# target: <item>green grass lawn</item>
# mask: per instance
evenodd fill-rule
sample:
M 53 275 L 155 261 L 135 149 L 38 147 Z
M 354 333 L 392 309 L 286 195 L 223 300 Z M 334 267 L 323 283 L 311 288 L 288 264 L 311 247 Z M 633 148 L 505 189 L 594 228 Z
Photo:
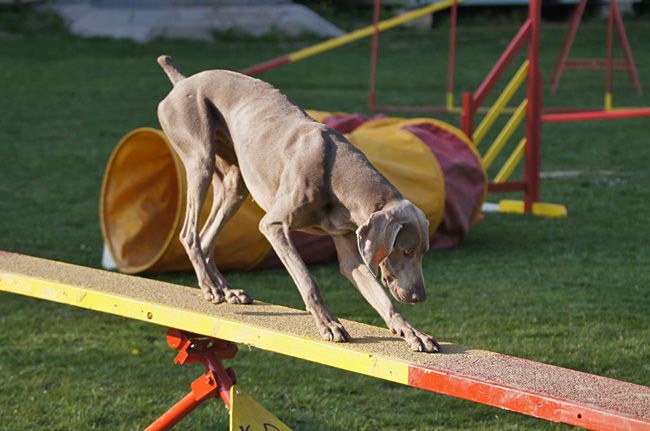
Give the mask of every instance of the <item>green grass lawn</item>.
M 489 214 L 456 249 L 426 255 L 424 270 L 431 299 L 424 304 L 401 308 L 415 326 L 445 341 L 513 355 L 650 386 L 650 118 L 621 121 L 544 126 L 543 172 L 580 171 L 575 175 L 546 178 L 542 186 L 543 201 L 565 203 L 571 215 L 564 220 Z M 171 54 L 188 74 L 208 68 L 238 69 L 308 45 L 313 39 L 248 39 L 222 36 L 211 43 L 161 40 L 142 45 L 124 41 L 73 38 L 51 28 L 49 18 L 29 16 L 14 20 L 0 14 L 0 23 L 8 29 L 0 37 L 0 249 L 99 267 L 102 245 L 98 221 L 99 186 L 108 155 L 123 134 L 138 126 L 158 126 L 155 108 L 171 87 L 154 59 L 161 53 Z M 201 371 L 199 366 L 174 367 L 173 353 L 165 343 L 165 328 L 8 294 L 0 294 L 0 430 L 141 429 L 187 392 L 189 384 Z M 244 347 L 232 363 L 244 388 L 295 430 L 482 430 L 569 429 L 563 426 Z M 366 111 L 369 43 L 365 41 L 263 75 L 303 107 L 338 111 Z M 382 37 L 379 102 L 386 103 L 444 103 L 447 33 L 444 25 L 428 32 L 396 31 Z M 487 23 L 478 21 L 459 29 L 457 90 L 475 88 L 517 29 L 516 22 Z M 332 310 L 340 317 L 380 325 L 384 324 L 332 264 L 311 267 Z M 284 269 L 227 275 L 234 285 L 245 288 L 258 300 L 303 308 L 298 292 Z M 559 96 L 544 95 L 551 105 L 601 104 L 604 81 L 602 74 L 567 72 Z M 644 85 L 650 90 L 650 21 L 630 21 L 627 26 Z M 179 429 L 227 429 L 227 413 L 216 400 L 196 410 Z M 575 48 L 577 56 L 604 55 L 604 22 L 594 21 L 584 27 Z M 548 77 L 565 30 L 559 25 L 548 25 L 543 36 L 542 63 Z M 625 76 L 617 76 L 615 103 L 650 106 L 650 98 L 635 96 Z M 192 273 L 155 276 L 181 284 L 194 285 Z

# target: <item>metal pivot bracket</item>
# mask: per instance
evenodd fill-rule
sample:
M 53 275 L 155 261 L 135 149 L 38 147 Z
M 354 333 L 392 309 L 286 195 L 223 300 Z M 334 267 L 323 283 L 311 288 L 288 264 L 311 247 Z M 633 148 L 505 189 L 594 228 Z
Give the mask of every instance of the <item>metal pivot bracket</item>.
M 234 343 L 216 338 L 208 337 L 170 328 L 167 334 L 167 341 L 169 346 L 178 351 L 173 363 L 181 365 L 199 363 L 204 365 L 206 372 L 194 381 L 191 385 L 191 392 L 173 406 L 148 427 L 146 431 L 156 431 L 169 430 L 202 403 L 211 398 L 220 396 L 227 408 L 231 410 L 231 389 L 237 380 L 233 368 L 224 368 L 221 361 L 233 358 L 238 349 Z

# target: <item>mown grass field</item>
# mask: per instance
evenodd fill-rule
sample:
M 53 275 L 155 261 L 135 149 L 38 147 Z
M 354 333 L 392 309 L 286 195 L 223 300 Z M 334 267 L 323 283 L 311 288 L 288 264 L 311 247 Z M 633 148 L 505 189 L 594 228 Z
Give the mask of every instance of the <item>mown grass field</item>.
M 489 214 L 458 248 L 426 255 L 424 269 L 430 294 L 427 303 L 401 308 L 415 326 L 445 341 L 518 356 L 650 386 L 650 118 L 623 121 L 546 125 L 543 132 L 543 172 L 557 174 L 543 180 L 542 196 L 545 201 L 567 204 L 570 216 L 564 220 Z M 154 110 L 171 86 L 154 59 L 167 52 L 189 73 L 211 68 L 239 69 L 312 43 L 314 39 L 298 39 L 221 37 L 210 43 L 162 40 L 142 44 L 104 39 L 79 39 L 64 34 L 48 17 L 0 15 L 0 83 L 0 248 L 99 268 L 102 244 L 98 221 L 99 187 L 107 157 L 122 135 L 137 126 L 158 126 Z M 185 393 L 200 367 L 175 367 L 165 340 L 165 328 L 8 294 L 0 294 L 0 430 L 130 430 L 143 428 Z M 244 388 L 296 430 L 498 430 L 562 429 L 566 427 L 260 351 L 243 348 L 232 363 Z M 366 111 L 369 45 L 366 41 L 263 75 L 303 107 L 335 111 Z M 447 28 L 443 25 L 427 32 L 395 31 L 382 38 L 379 99 L 387 103 L 444 103 Z M 517 29 L 516 21 L 484 22 L 473 20 L 459 29 L 457 90 L 475 88 Z M 336 264 L 311 267 L 332 310 L 340 317 L 381 325 L 382 321 L 339 274 Z M 233 285 L 246 288 L 257 300 L 302 308 L 300 297 L 285 270 L 227 274 Z M 559 96 L 544 95 L 548 105 L 601 104 L 604 79 L 601 75 L 567 72 Z M 630 20 L 628 30 L 644 84 L 650 87 L 650 21 Z M 227 411 L 216 401 L 196 410 L 179 429 L 227 429 Z M 576 56 L 604 55 L 604 23 L 596 19 L 585 26 L 576 45 Z M 565 32 L 561 25 L 548 25 L 542 39 L 542 61 L 547 78 Z M 636 97 L 624 76 L 617 76 L 615 103 L 650 105 L 650 97 Z M 193 274 L 153 275 L 177 283 L 194 285 Z

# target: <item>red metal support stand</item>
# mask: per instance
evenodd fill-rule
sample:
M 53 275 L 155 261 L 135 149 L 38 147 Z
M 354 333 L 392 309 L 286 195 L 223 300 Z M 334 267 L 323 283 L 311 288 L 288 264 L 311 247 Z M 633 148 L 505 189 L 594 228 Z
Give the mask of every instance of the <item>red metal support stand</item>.
M 233 358 L 237 351 L 236 345 L 230 342 L 214 338 L 202 336 L 174 329 L 168 329 L 167 340 L 170 347 L 179 351 L 173 362 L 180 365 L 195 363 L 202 363 L 207 371 L 191 384 L 191 392 L 172 407 L 148 427 L 145 431 L 158 431 L 169 430 L 202 403 L 211 398 L 221 397 L 227 408 L 231 409 L 230 388 L 236 383 L 236 376 L 231 368 L 225 369 L 220 361 Z
M 564 70 L 564 68 L 569 58 L 569 54 L 577 33 L 577 31 L 586 7 L 587 0 L 580 0 L 572 16 L 568 30 L 567 35 L 566 35 L 552 75 L 551 84 L 552 93 L 555 94 L 559 86 L 560 80 Z
M 642 88 L 637 69 L 627 35 L 619 8 L 616 0 L 610 0 L 612 9 L 619 39 L 620 44 L 625 58 L 625 63 L 628 67 L 629 78 L 635 87 L 638 95 L 642 94 Z
M 572 17 L 564 42 L 553 71 L 551 82 L 551 88 L 554 95 L 556 93 L 565 69 L 589 71 L 606 71 L 606 92 L 611 98 L 613 83 L 613 71 L 628 71 L 631 82 L 639 95 L 642 89 L 637 69 L 618 5 L 617 0 L 610 0 L 607 33 L 607 55 L 605 59 L 586 58 L 572 59 L 568 57 L 572 47 L 586 7 L 587 0 L 580 0 Z M 614 31 L 617 32 L 624 59 L 615 59 L 613 55 Z

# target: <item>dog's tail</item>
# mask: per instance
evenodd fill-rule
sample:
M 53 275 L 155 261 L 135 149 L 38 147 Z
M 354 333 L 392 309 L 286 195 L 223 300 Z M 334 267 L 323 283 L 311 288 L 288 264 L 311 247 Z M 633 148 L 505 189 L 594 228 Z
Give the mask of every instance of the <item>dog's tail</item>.
M 170 57 L 166 55 L 162 55 L 158 57 L 157 61 L 163 69 L 174 86 L 178 82 L 186 78 L 186 77 L 179 69 Z

